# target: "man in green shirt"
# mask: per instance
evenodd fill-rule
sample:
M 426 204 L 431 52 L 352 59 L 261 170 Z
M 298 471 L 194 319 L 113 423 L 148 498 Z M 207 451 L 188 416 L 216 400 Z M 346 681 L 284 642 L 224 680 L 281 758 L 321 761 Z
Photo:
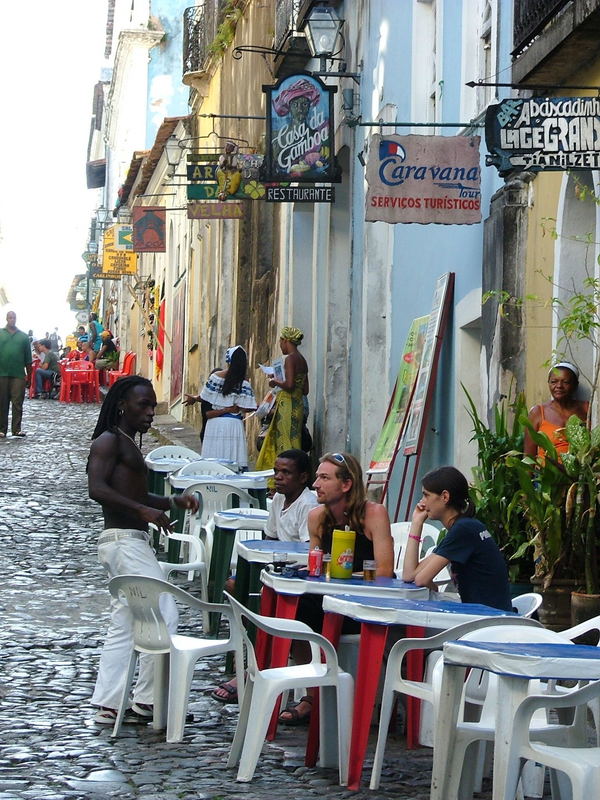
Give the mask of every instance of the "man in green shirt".
M 25 433 L 21 429 L 22 413 L 25 389 L 31 378 L 32 364 L 31 348 L 28 336 L 16 327 L 16 314 L 10 310 L 6 316 L 7 324 L 5 328 L 0 329 L 0 438 L 5 438 L 8 428 L 9 406 L 12 406 L 11 430 L 13 436 L 24 437 Z

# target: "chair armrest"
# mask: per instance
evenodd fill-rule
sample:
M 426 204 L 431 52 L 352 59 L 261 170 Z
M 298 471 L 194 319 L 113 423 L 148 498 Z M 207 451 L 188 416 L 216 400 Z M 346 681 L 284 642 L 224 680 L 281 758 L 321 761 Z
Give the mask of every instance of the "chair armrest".
M 559 632 L 562 637 L 572 640 L 590 631 L 596 631 L 600 632 L 600 616 L 595 617 L 584 621 L 570 628 Z

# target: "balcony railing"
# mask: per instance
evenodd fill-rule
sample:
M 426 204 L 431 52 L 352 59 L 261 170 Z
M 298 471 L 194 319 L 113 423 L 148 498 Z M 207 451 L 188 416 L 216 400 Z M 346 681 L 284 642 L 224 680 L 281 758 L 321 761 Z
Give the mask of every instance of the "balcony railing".
M 204 0 L 203 5 L 195 6 L 185 9 L 184 14 L 183 47 L 183 74 L 194 72 L 203 72 L 211 56 L 210 47 L 215 39 L 225 0 Z
M 278 0 L 276 8 L 275 28 L 274 47 L 281 50 L 287 38 L 297 33 L 297 25 L 299 9 L 301 4 L 301 0 Z
M 526 49 L 533 40 L 546 26 L 561 9 L 568 4 L 571 0 L 514 0 L 513 50 L 512 55 L 517 56 Z

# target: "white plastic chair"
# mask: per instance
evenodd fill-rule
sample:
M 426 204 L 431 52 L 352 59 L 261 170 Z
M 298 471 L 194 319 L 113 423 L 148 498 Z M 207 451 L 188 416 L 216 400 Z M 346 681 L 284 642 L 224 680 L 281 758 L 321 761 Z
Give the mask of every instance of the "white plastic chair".
M 163 458 L 168 459 L 186 459 L 186 464 L 188 460 L 200 460 L 200 454 L 187 447 L 174 445 L 164 445 L 153 449 L 146 457 L 147 459 L 154 460 Z
M 235 507 L 246 508 L 260 508 L 259 501 L 250 495 L 248 491 L 231 483 L 202 481 L 193 483 L 184 490 L 183 495 L 197 494 L 200 501 L 200 508 L 196 514 L 186 510 L 184 518 L 183 532 L 202 539 L 204 543 L 206 555 L 209 565 L 212 551 L 213 517 L 215 512 L 231 509 Z
M 177 472 L 177 476 L 196 475 L 221 475 L 236 474 L 235 470 L 230 467 L 216 461 L 200 460 L 196 460 L 188 463 Z
M 482 778 L 486 742 L 493 743 L 496 729 L 496 713 L 498 680 L 495 674 L 475 669 L 470 671 L 463 690 L 463 712 L 459 714 L 457 726 L 453 732 L 454 744 L 452 760 L 447 777 L 447 785 L 442 793 L 444 797 L 469 798 L 479 786 Z M 498 627 L 494 621 L 486 628 L 481 628 L 461 636 L 461 640 L 488 642 L 531 642 L 571 644 L 562 634 L 539 627 L 528 629 L 525 636 L 517 629 L 509 626 Z M 538 740 L 550 743 L 558 741 L 575 746 L 583 745 L 587 737 L 585 714 L 579 713 L 571 725 L 549 724 L 546 714 L 539 714 L 532 721 L 532 734 Z M 443 663 L 440 658 L 434 668 L 433 680 L 434 710 L 440 693 Z M 530 692 L 541 693 L 543 684 L 536 680 L 530 682 Z M 473 757 L 472 746 L 481 744 L 477 757 Z M 546 686 L 546 695 L 551 698 L 550 689 Z
M 506 799 L 513 797 L 523 759 L 529 760 L 550 768 L 552 792 L 554 798 L 560 795 L 559 777 L 554 774 L 554 769 L 565 773 L 570 780 L 573 800 L 587 800 L 600 797 L 600 747 L 586 747 L 585 739 L 579 746 L 569 741 L 567 737 L 557 737 L 556 741 L 550 744 L 536 740 L 535 721 L 541 711 L 547 712 L 551 709 L 577 707 L 581 716 L 585 717 L 586 705 L 596 705 L 600 699 L 600 681 L 596 681 L 583 688 L 568 691 L 559 697 L 542 694 L 530 695 L 520 704 L 513 719 L 508 760 L 508 773 Z
M 154 706 L 153 728 L 158 729 L 164 728 L 166 711 L 167 721 L 167 742 L 180 741 L 183 736 L 188 700 L 194 668 L 200 658 L 221 653 L 235 652 L 236 674 L 238 685 L 238 693 L 243 690 L 243 648 L 239 629 L 234 623 L 231 607 L 224 604 L 212 604 L 196 598 L 180 588 L 155 578 L 133 575 L 124 575 L 113 578 L 109 583 L 109 590 L 114 597 L 121 595 L 125 598 L 133 616 L 133 645 L 126 678 L 112 735 L 118 735 L 128 702 L 128 698 L 139 653 L 155 655 Z M 229 639 L 206 639 L 176 634 L 170 634 L 160 610 L 159 601 L 161 594 L 169 594 L 182 604 L 201 611 L 205 615 L 211 612 L 222 614 L 229 620 Z
M 434 666 L 441 657 L 441 649 L 443 642 L 456 640 L 469 632 L 494 625 L 515 627 L 527 626 L 526 636 L 530 634 L 529 628 L 541 627 L 538 622 L 530 619 L 510 616 L 510 617 L 490 617 L 458 625 L 433 636 L 425 638 L 404 638 L 395 643 L 388 656 L 380 713 L 380 718 L 376 750 L 374 758 L 370 785 L 370 789 L 377 789 L 379 785 L 384 753 L 394 701 L 394 696 L 396 692 L 421 699 L 423 705 L 432 704 L 434 700 L 433 675 Z M 403 677 L 403 662 L 408 652 L 415 650 L 435 650 L 427 657 L 424 681 L 414 681 Z M 421 744 L 431 739 L 431 730 L 425 735 L 421 734 L 419 738 Z
M 543 599 L 539 593 L 532 592 L 530 593 L 525 593 L 512 598 L 512 604 L 520 616 L 527 617 L 531 617 L 540 606 Z
M 392 537 L 394 541 L 394 565 L 396 574 L 399 578 L 402 570 L 403 556 L 411 525 L 410 521 L 395 522 L 390 525 Z M 425 555 L 427 550 L 435 546 L 439 533 L 438 529 L 430 523 L 424 523 L 422 533 L 422 540 L 420 554 L 421 559 Z
M 285 691 L 303 687 L 321 687 L 321 742 L 325 741 L 325 726 L 328 719 L 337 718 L 339 778 L 342 785 L 347 784 L 349 740 L 352 716 L 354 683 L 351 675 L 340 670 L 335 649 L 329 641 L 300 621 L 260 616 L 253 613 L 225 592 L 231 604 L 238 628 L 242 635 L 247 654 L 247 681 L 237 727 L 233 740 L 227 766 L 234 767 L 239 763 L 236 781 L 247 782 L 252 780 L 275 704 L 279 695 Z M 244 620 L 273 636 L 309 642 L 311 650 L 311 663 L 259 670 L 253 646 L 246 632 Z M 321 662 L 321 652 L 325 660 Z
M 197 571 L 200 579 L 200 591 L 201 599 L 208 602 L 208 573 L 203 543 L 198 539 L 190 535 L 171 532 L 166 536 L 167 550 L 169 540 L 179 541 L 187 544 L 187 561 L 181 562 L 158 562 L 167 581 L 174 572 L 187 572 L 187 579 L 192 582 Z

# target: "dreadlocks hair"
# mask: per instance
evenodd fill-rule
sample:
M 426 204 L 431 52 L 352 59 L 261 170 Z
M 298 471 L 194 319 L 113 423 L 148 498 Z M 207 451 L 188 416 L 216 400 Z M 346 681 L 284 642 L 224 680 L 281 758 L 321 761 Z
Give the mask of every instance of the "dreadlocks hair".
M 96 426 L 91 438 L 93 440 L 100 436 L 103 432 L 108 431 L 114 432 L 118 426 L 119 414 L 119 403 L 131 390 L 137 386 L 146 386 L 153 389 L 151 381 L 145 378 L 135 375 L 121 378 L 114 383 L 107 393 L 102 405 Z

